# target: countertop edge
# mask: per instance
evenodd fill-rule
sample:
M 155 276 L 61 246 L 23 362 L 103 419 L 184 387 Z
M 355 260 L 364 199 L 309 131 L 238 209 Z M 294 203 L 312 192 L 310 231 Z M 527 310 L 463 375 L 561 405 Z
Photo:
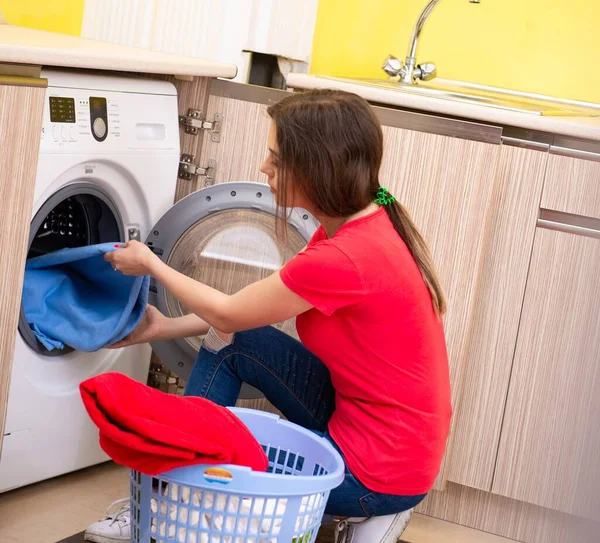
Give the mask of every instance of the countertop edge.
M 422 111 L 442 115 L 446 115 L 504 126 L 510 126 L 592 141 L 600 141 L 600 117 L 547 117 L 496 109 L 484 106 L 470 105 L 429 97 L 404 94 L 374 87 L 370 87 L 331 79 L 321 79 L 313 75 L 290 73 L 287 78 L 287 85 L 291 88 L 305 89 L 318 88 L 334 88 L 356 93 L 371 102 Z
M 0 63 L 36 65 L 46 67 L 58 67 L 129 72 L 138 72 L 182 76 L 234 78 L 237 74 L 238 67 L 231 63 L 224 63 L 117 44 L 4 24 L 0 24 Z

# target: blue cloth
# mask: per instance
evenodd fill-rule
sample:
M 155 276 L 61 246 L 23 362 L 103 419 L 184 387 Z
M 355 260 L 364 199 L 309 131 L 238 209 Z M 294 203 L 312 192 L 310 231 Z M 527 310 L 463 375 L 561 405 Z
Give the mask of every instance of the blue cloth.
M 104 261 L 104 255 L 116 249 L 119 243 L 106 243 L 81 248 L 65 249 L 29 260 L 26 265 L 23 295 L 23 307 L 26 319 L 38 339 L 48 350 L 63 349 L 66 345 L 81 351 L 92 352 L 113 344 L 122 339 L 134 330 L 143 315 L 148 301 L 149 277 L 131 277 L 114 270 L 109 262 Z

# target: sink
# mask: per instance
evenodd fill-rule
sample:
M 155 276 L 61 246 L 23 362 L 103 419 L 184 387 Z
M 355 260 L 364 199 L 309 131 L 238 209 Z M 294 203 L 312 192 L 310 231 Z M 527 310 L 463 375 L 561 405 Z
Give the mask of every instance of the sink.
M 459 82 L 437 79 L 432 81 L 409 85 L 394 80 L 376 79 L 354 79 L 325 76 L 316 76 L 323 79 L 336 80 L 356 84 L 383 88 L 396 92 L 432 97 L 439 99 L 489 107 L 510 111 L 545 116 L 600 117 L 600 105 L 553 98 Z

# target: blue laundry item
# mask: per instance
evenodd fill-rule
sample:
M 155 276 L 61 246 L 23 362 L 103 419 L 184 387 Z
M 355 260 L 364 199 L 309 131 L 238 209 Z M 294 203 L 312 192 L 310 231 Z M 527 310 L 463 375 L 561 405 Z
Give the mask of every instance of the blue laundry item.
M 104 254 L 115 250 L 120 245 L 116 242 L 69 249 L 65 249 L 29 260 L 26 265 L 23 295 L 23 308 L 27 320 L 39 341 L 49 350 L 64 349 L 65 345 L 81 351 L 92 352 L 111 345 L 122 339 L 135 329 L 144 313 L 147 304 L 150 278 L 127 276 L 113 269 L 110 263 L 104 261 Z

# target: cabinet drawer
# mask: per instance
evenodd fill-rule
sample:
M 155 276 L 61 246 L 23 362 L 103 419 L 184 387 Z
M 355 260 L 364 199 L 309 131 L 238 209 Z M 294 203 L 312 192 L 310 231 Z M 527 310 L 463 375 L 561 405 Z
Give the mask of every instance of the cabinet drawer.
M 548 168 L 541 201 L 541 208 L 577 215 L 596 218 L 600 218 L 600 161 L 589 160 L 558 155 L 550 155 L 548 164 Z

